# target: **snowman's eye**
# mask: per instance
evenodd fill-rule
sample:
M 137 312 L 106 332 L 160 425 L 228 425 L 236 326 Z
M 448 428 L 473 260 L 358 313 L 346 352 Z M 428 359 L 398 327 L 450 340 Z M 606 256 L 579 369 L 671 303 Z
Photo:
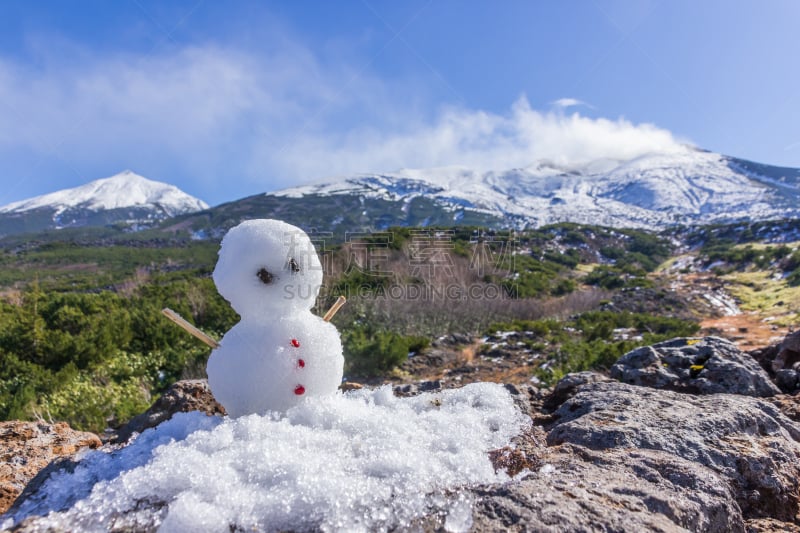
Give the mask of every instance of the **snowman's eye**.
M 290 269 L 293 274 L 299 273 L 301 269 L 299 265 L 295 260 L 294 258 L 290 258 L 288 262 L 289 269 Z
M 274 276 L 268 271 L 262 267 L 256 274 L 260 281 L 265 284 L 269 284 L 273 282 Z

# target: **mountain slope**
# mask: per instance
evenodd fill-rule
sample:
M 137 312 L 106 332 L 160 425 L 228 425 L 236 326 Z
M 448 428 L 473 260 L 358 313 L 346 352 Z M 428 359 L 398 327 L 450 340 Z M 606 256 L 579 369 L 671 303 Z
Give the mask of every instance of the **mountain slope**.
M 125 171 L 112 177 L 96 180 L 75 188 L 62 190 L 0 207 L 0 234 L 15 233 L 72 227 L 103 225 L 118 222 L 126 222 L 134 224 L 151 224 L 156 221 L 182 214 L 198 211 L 209 207 L 204 202 L 185 193 L 173 185 L 147 179 L 130 171 Z
M 674 224 L 690 224 L 749 219 L 758 220 L 800 216 L 800 170 L 768 166 L 686 147 L 681 151 L 665 154 L 650 154 L 627 161 L 602 160 L 579 166 L 563 166 L 544 161 L 526 168 L 500 172 L 481 172 L 455 167 L 421 170 L 404 170 L 389 174 L 366 174 L 278 191 L 271 196 L 283 198 L 329 197 L 347 195 L 405 203 L 422 196 L 434 201 L 443 209 L 454 212 L 476 212 L 503 219 L 508 226 L 534 226 L 563 221 L 630 227 L 661 227 Z

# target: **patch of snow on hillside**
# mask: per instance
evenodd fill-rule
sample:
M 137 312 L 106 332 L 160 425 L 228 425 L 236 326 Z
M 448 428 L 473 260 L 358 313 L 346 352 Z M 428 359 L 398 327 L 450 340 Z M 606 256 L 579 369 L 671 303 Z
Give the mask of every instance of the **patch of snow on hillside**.
M 729 157 L 688 147 L 667 152 L 645 153 L 629 160 L 604 158 L 579 164 L 568 165 L 542 160 L 524 168 L 484 172 L 457 166 L 427 169 L 405 169 L 385 174 L 363 174 L 275 192 L 274 196 L 293 197 L 316 195 L 354 194 L 366 198 L 380 198 L 403 201 L 422 195 L 435 201 L 445 208 L 465 209 L 503 218 L 520 227 L 530 224 L 535 226 L 564 221 L 622 227 L 660 227 L 674 224 L 788 217 L 800 215 L 800 209 L 775 196 L 776 185 L 770 177 L 757 175 L 732 164 Z M 785 191 L 791 188 L 785 184 L 780 185 Z
M 409 527 L 415 519 L 432 512 L 442 513 L 449 529 L 468 529 L 471 524 L 462 487 L 504 480 L 507 476 L 495 473 L 486 452 L 506 445 L 530 422 L 515 406 L 510 394 L 500 384 L 478 383 L 454 390 L 397 399 L 388 386 L 306 401 L 282 417 L 250 415 L 236 419 L 209 417 L 201 413 L 180 413 L 158 427 L 144 432 L 131 445 L 112 453 L 97 451 L 86 453 L 72 473 L 63 470 L 49 477 L 39 498 L 27 500 L 18 513 L 0 525 L 7 528 L 29 516 L 70 508 L 65 512 L 49 514 L 44 520 L 43 529 L 106 531 L 125 522 L 131 530 L 158 528 L 162 531 L 342 531 L 375 531 Z M 156 509 L 156 517 L 143 515 L 141 507 Z

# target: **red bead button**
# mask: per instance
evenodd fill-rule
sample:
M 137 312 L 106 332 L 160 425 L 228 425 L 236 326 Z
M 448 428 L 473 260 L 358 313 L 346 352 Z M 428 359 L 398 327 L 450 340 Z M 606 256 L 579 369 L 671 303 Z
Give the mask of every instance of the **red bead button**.
M 301 385 L 297 385 L 295 389 L 294 388 L 294 393 L 297 395 L 303 395 L 305 392 L 305 388 Z
M 291 339 L 291 345 L 296 348 L 300 347 L 300 344 L 298 340 L 296 339 Z
M 297 364 L 299 368 L 304 368 L 305 366 L 305 361 L 302 359 L 298 359 L 298 360 Z

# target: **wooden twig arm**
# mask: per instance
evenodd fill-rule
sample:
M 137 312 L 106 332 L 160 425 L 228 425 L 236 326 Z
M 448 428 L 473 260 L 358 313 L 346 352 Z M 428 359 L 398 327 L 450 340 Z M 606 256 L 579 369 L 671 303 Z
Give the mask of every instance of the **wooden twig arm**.
M 164 308 L 162 312 L 166 317 L 186 331 L 200 340 L 212 348 L 216 348 L 219 347 L 219 343 L 215 340 L 191 324 L 174 311 L 168 308 Z

